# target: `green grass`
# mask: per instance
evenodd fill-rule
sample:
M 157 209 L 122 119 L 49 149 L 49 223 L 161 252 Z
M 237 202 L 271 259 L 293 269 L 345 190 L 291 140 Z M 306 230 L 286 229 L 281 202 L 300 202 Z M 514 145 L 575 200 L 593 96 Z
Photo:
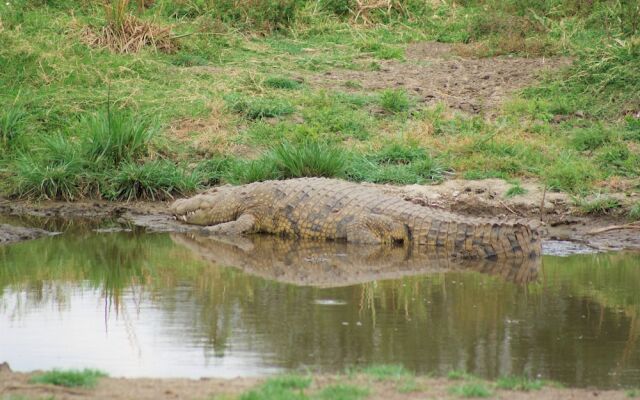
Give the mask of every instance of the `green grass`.
M 577 199 L 576 203 L 581 212 L 585 214 L 596 215 L 603 215 L 610 214 L 612 211 L 621 207 L 620 201 L 614 198 L 603 196 L 599 196 L 591 200 L 581 199 Z
M 452 370 L 447 373 L 447 378 L 451 380 L 465 380 L 474 379 L 473 375 L 465 371 L 461 370 Z
M 312 399 L 323 400 L 357 400 L 366 398 L 369 394 L 370 391 L 368 389 L 353 385 L 340 383 L 337 384 L 326 386 L 312 397 Z
M 397 113 L 409 110 L 410 106 L 410 101 L 406 91 L 398 89 L 387 89 L 381 92 L 380 99 L 380 106 L 386 111 L 390 113 Z
M 636 202 L 630 209 L 628 213 L 629 220 L 636 221 L 640 220 L 640 202 Z
M 490 397 L 493 395 L 492 391 L 488 388 L 486 384 L 478 382 L 470 382 L 461 385 L 455 386 L 450 389 L 450 393 L 460 397 L 469 398 L 485 398 Z
M 114 19 L 102 8 L 75 0 L 60 2 L 0 2 L 0 180 L 2 195 L 57 199 L 163 197 L 168 186 L 175 196 L 183 191 L 170 183 L 179 169 L 197 170 L 198 184 L 240 183 L 310 174 L 344 177 L 351 180 L 402 184 L 439 182 L 449 176 L 477 179 L 489 177 L 543 182 L 551 190 L 586 196 L 603 191 L 600 183 L 613 179 L 633 180 L 640 177 L 640 119 L 637 115 L 640 98 L 640 53 L 639 12 L 630 3 L 615 0 L 581 3 L 559 1 L 498 1 L 431 2 L 400 0 L 390 9 L 373 10 L 355 19 L 351 0 L 156 1 L 139 14 L 132 9 Z M 506 104 L 479 115 L 456 113 L 443 104 L 428 106 L 405 85 L 370 90 L 368 74 L 388 68 L 422 66 L 432 61 L 411 55 L 412 47 L 426 41 L 453 43 L 458 56 L 567 56 L 576 61 L 568 67 L 546 75 L 514 95 Z M 170 28 L 174 52 L 155 51 L 150 47 L 136 54 L 121 54 L 87 45 L 86 29 L 95 30 L 113 23 L 131 11 L 139 20 Z M 340 150 L 345 160 L 341 169 L 320 167 L 305 152 L 306 142 L 327 143 L 329 155 Z M 394 141 L 410 148 L 405 159 L 385 148 Z M 292 146 L 276 160 L 272 150 L 280 142 Z M 169 175 L 165 183 L 153 172 L 159 170 Z M 194 125 L 197 137 L 179 128 Z
M 14 147 L 21 131 L 24 129 L 24 121 L 27 116 L 27 113 L 19 107 L 11 106 L 0 112 L 0 156 L 3 152 L 8 151 Z
M 199 188 L 202 178 L 195 172 L 190 173 L 168 161 L 160 160 L 146 162 L 142 164 L 128 163 L 122 164 L 113 177 L 109 179 L 111 186 L 106 197 L 114 199 L 127 201 L 134 200 L 163 200 L 172 199 L 176 196 L 183 196 L 193 192 Z
M 108 376 L 99 370 L 85 369 L 83 370 L 53 370 L 32 377 L 30 381 L 32 383 L 45 384 L 68 387 L 76 387 L 93 388 L 97 383 L 99 378 Z
M 83 120 L 78 128 L 82 132 L 77 135 L 83 138 L 82 144 L 83 152 L 88 160 L 97 164 L 107 163 L 116 166 L 125 161 L 133 161 L 138 160 L 147 155 L 149 144 L 158 130 L 153 123 L 144 118 L 125 111 L 112 111 L 88 116 Z
M 305 377 L 293 375 L 287 375 L 268 379 L 264 384 L 257 388 L 241 395 L 239 400 L 304 400 L 309 398 L 302 391 L 309 387 L 312 381 L 310 377 Z
M 545 386 L 545 382 L 541 380 L 537 379 L 532 380 L 525 377 L 510 376 L 506 377 L 502 377 L 497 380 L 496 385 L 497 388 L 518 391 L 524 391 L 526 392 L 534 390 L 540 390 Z
M 411 372 L 401 365 L 395 364 L 383 364 L 375 365 L 375 364 L 363 368 L 359 371 L 377 380 L 381 381 L 392 380 L 397 380 L 413 376 Z
M 510 198 L 517 196 L 522 195 L 527 193 L 527 190 L 518 184 L 514 184 L 513 186 L 509 188 L 505 194 L 505 197 Z
M 346 158 L 343 150 L 327 144 L 312 141 L 308 141 L 297 145 L 285 142 L 278 145 L 273 148 L 270 155 L 273 159 L 279 170 L 283 178 L 314 177 L 342 177 L 346 162 Z
M 279 89 L 292 90 L 298 89 L 302 87 L 301 83 L 295 80 L 289 78 L 277 76 L 272 76 L 265 79 L 264 83 L 267 87 Z
M 640 397 L 640 390 L 636 389 L 630 389 L 632 390 L 627 390 L 625 393 L 628 398 L 636 398 Z
M 247 98 L 246 96 L 236 95 L 231 95 L 226 97 L 227 104 L 230 110 L 243 115 L 247 118 L 252 120 L 259 119 L 283 116 L 291 114 L 294 112 L 294 108 L 290 102 L 286 100 L 277 98 Z

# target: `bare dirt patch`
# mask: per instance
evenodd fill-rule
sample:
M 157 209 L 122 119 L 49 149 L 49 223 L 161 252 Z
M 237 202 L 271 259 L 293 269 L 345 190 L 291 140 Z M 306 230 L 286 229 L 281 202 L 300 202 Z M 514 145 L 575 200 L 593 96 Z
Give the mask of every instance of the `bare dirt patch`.
M 12 373 L 8 367 L 0 370 L 0 396 L 38 398 L 53 396 L 59 400 L 108 399 L 112 400 L 125 399 L 151 400 L 164 399 L 236 398 L 241 393 L 256 387 L 264 382 L 263 378 L 240 378 L 230 379 L 204 378 L 199 380 L 179 379 L 146 379 L 102 378 L 94 389 L 69 388 L 40 384 L 30 384 L 29 379 L 36 373 Z M 457 399 L 461 397 L 450 393 L 451 388 L 465 383 L 439 378 L 416 377 L 412 382 L 413 390 L 407 392 L 403 387 L 404 380 L 374 380 L 370 377 L 362 375 L 350 376 L 318 375 L 313 377 L 313 382 L 310 388 L 304 391 L 308 394 L 316 393 L 329 385 L 342 384 L 353 385 L 368 389 L 370 395 L 365 398 L 372 400 L 399 400 L 433 398 L 444 399 Z M 628 398 L 623 390 L 572 389 L 561 389 L 548 386 L 538 391 L 524 392 L 497 390 L 491 398 L 498 399 L 580 399 L 596 398 L 611 400 Z M 491 383 L 484 383 L 486 387 L 491 387 Z
M 355 90 L 352 86 L 360 86 L 361 90 L 372 91 L 392 88 L 405 89 L 425 105 L 444 103 L 451 109 L 472 114 L 492 115 L 505 98 L 516 91 L 532 84 L 541 73 L 558 69 L 570 65 L 571 60 L 567 58 L 525 58 L 517 57 L 467 58 L 456 56 L 456 48 L 452 45 L 441 43 L 426 42 L 410 44 L 406 51 L 406 62 L 400 62 L 395 60 L 377 61 L 381 67 L 379 71 L 369 71 L 333 70 L 305 78 L 309 83 L 321 87 L 343 90 Z

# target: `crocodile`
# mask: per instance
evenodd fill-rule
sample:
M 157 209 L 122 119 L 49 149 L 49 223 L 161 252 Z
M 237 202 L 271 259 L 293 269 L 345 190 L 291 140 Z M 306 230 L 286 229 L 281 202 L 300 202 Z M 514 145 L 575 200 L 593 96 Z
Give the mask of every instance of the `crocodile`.
M 266 233 L 302 239 L 315 239 L 341 241 L 365 244 L 387 244 L 407 246 L 418 251 L 433 251 L 439 248 L 456 257 L 479 259 L 530 258 L 539 256 L 541 252 L 540 234 L 534 222 L 522 219 L 513 220 L 464 216 L 438 209 L 424 206 L 387 194 L 375 187 L 340 180 L 324 178 L 299 178 L 290 180 L 257 182 L 239 186 L 224 185 L 187 199 L 181 199 L 173 202 L 171 209 L 176 218 L 187 223 L 204 226 L 202 232 L 218 235 L 239 235 L 253 233 Z

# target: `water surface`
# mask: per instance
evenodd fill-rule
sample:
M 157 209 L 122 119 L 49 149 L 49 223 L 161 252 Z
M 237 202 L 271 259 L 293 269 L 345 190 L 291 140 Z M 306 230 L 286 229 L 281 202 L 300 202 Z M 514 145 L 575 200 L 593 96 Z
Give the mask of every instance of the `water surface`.
M 101 234 L 79 231 L 0 248 L 0 361 L 8 361 L 14 370 L 95 367 L 117 376 L 183 377 L 257 375 L 308 368 L 328 372 L 342 371 L 346 366 L 376 363 L 400 363 L 419 373 L 445 373 L 452 369 L 463 369 L 488 379 L 513 374 L 554 379 L 571 386 L 636 386 L 640 381 L 640 265 L 638 253 L 622 253 L 577 255 L 566 257 L 544 257 L 541 264 L 517 266 L 457 265 L 435 260 L 414 260 L 414 256 L 337 247 L 299 246 L 287 242 L 207 243 L 188 236 L 161 234 L 117 233 Z

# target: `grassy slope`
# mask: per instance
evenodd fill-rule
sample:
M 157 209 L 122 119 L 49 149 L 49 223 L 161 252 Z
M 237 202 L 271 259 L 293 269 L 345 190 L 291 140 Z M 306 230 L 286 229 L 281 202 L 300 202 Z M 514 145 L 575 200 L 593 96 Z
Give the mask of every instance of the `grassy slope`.
M 493 2 L 471 0 L 441 3 L 405 0 L 399 9 L 370 15 L 371 24 L 354 21 L 339 1 L 253 0 L 244 8 L 230 7 L 230 1 L 154 2 L 139 18 L 173 30 L 175 51 L 166 54 L 149 46 L 135 54 L 119 54 L 85 45 L 87 26 L 95 32 L 108 24 L 104 8 L 92 1 L 4 2 L 0 7 L 0 166 L 4 193 L 20 196 L 73 199 L 85 196 L 114 199 L 165 198 L 224 180 L 235 183 L 308 175 L 339 176 L 355 180 L 403 183 L 438 181 L 451 172 L 470 179 L 488 177 L 536 177 L 555 189 L 580 194 L 608 191 L 604 182 L 628 182 L 625 190 L 637 190 L 640 161 L 640 60 L 640 8 L 615 0 L 587 4 L 546 0 Z M 473 56 L 512 54 L 528 56 L 568 55 L 577 59 L 573 67 L 510 99 L 492 121 L 446 112 L 444 107 L 421 109 L 406 92 L 387 90 L 376 93 L 355 90 L 332 92 L 292 79 L 297 74 L 338 69 L 368 70 L 379 68 L 376 60 L 393 59 L 403 62 L 406 43 L 430 40 L 471 43 Z

